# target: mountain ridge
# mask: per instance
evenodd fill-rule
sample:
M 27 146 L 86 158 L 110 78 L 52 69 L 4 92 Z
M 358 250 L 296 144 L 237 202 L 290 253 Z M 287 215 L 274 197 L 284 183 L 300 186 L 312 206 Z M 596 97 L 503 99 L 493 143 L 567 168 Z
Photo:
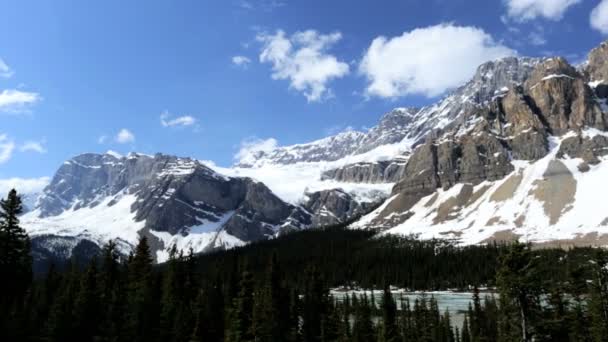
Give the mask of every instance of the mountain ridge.
M 561 58 L 509 57 L 481 64 L 472 79 L 434 104 L 421 108 L 401 107 L 383 115 L 377 125 L 364 132 L 351 130 L 308 143 L 279 147 L 246 155 L 232 168 L 223 168 L 193 159 L 157 154 L 153 156 L 134 153 L 124 156 L 111 151 L 105 154 L 82 154 L 65 162 L 37 202 L 36 209 L 24 216 L 24 225 L 34 237 L 45 237 L 37 245 L 65 240 L 62 254 L 79 239 L 101 244 L 110 239 L 120 239 L 125 253 L 141 235 L 151 238 L 158 262 L 164 260 L 171 246 L 203 252 L 219 248 L 230 248 L 294 230 L 346 222 L 359 215 L 366 214 L 360 221 L 350 225 L 356 229 L 375 229 L 383 233 L 416 234 L 423 238 L 447 238 L 464 244 L 485 242 L 501 238 L 517 238 L 540 242 L 547 240 L 570 240 L 596 234 L 599 242 L 603 238 L 606 219 L 586 221 L 587 226 L 570 229 L 568 213 L 584 213 L 594 219 L 598 216 L 580 206 L 589 206 L 599 210 L 590 190 L 604 172 L 604 150 L 608 148 L 608 81 L 608 45 L 604 43 L 590 52 L 588 63 L 577 69 Z M 100 227 L 109 222 L 115 225 L 112 229 Z M 513 217 L 502 216 L 498 210 L 503 210 Z M 385 202 L 367 214 L 380 201 Z M 559 233 L 543 230 L 556 228 Z M 535 213 L 525 218 L 523 212 Z

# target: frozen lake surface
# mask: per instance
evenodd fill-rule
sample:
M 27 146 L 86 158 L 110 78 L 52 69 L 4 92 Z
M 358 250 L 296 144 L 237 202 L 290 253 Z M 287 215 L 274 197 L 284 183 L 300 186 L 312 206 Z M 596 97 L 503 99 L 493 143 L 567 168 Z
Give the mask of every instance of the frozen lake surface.
M 437 302 L 439 309 L 442 314 L 447 310 L 451 316 L 453 325 L 460 328 L 464 319 L 464 315 L 468 309 L 469 303 L 472 303 L 473 297 L 473 292 L 467 292 L 438 291 L 434 292 L 410 292 L 403 290 L 393 290 L 392 293 L 399 309 L 400 307 L 400 298 L 408 298 L 411 307 L 413 307 L 415 301 L 424 297 L 428 300 L 434 298 Z M 339 300 L 343 299 L 346 294 L 351 295 L 354 293 L 359 297 L 366 293 L 369 299 L 372 291 L 335 289 L 330 292 L 333 297 Z M 373 294 L 376 305 L 380 305 L 383 291 L 374 290 Z M 480 292 L 480 297 L 483 304 L 484 297 L 496 295 L 493 292 Z

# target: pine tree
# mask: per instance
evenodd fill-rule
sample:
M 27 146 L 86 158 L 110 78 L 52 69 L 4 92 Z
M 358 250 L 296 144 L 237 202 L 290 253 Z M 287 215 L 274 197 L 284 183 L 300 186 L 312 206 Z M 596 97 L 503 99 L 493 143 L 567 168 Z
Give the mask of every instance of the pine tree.
M 592 267 L 592 281 L 590 285 L 589 312 L 591 320 L 590 330 L 593 341 L 600 342 L 608 341 L 608 260 L 608 255 L 603 251 L 596 251 L 593 260 L 591 260 Z
M 152 260 L 148 243 L 144 235 L 139 241 L 134 254 L 128 264 L 128 286 L 127 290 L 128 306 L 128 313 L 126 325 L 126 336 L 133 341 L 139 341 L 146 342 L 152 340 L 157 333 L 158 327 L 158 297 L 156 292 L 157 284 L 152 272 Z
M 288 295 L 281 283 L 281 271 L 278 264 L 277 255 L 273 254 L 267 269 L 264 281 L 257 291 L 255 298 L 255 303 L 253 328 L 255 332 L 256 341 L 276 341 L 287 339 L 289 328 L 289 316 Z
M 0 200 L 0 273 L 5 281 L 0 282 L 0 307 L 10 307 L 12 302 L 22 298 L 29 286 L 32 276 L 32 260 L 30 252 L 30 241 L 28 236 L 24 229 L 19 226 L 19 220 L 18 216 L 23 212 L 22 201 L 13 188 L 8 194 L 7 198 Z
M 195 304 L 195 316 L 193 333 L 190 339 L 191 342 L 224 341 L 224 297 L 221 290 L 221 282 L 217 280 L 212 284 L 200 291 Z
M 229 342 L 240 342 L 253 341 L 254 339 L 253 323 L 254 295 L 254 281 L 251 272 L 244 271 L 241 278 L 240 289 L 237 298 L 234 299 L 233 306 L 230 316 L 230 325 L 227 334 Z
M 516 242 L 508 250 L 505 254 L 501 255 L 500 262 L 500 267 L 497 274 L 497 285 L 499 292 L 502 306 L 501 311 L 506 314 L 503 318 L 505 320 L 504 324 L 512 324 L 517 321 L 517 330 L 509 328 L 509 334 L 518 331 L 522 342 L 529 342 L 533 337 L 533 325 L 539 308 L 540 286 L 535 261 L 529 247 Z
M 354 325 L 353 324 L 352 341 L 355 342 L 362 342 L 373 341 L 376 337 L 376 333 L 375 333 L 371 315 L 371 309 L 367 294 L 364 294 L 362 299 L 359 303 L 356 309 Z
M 328 312 L 329 299 L 329 295 L 327 287 L 324 283 L 318 270 L 316 268 L 308 271 L 307 279 L 304 296 L 302 304 L 302 316 L 303 320 L 302 327 L 302 333 L 305 341 L 320 341 L 322 337 L 322 323 Z
M 343 332 L 342 326 L 342 322 L 339 310 L 334 302 L 331 302 L 327 308 L 327 312 L 324 317 L 322 321 L 321 330 L 321 341 L 326 342 L 336 342 L 340 340 L 341 333 Z
M 99 324 L 101 306 L 99 300 L 99 294 L 97 284 L 97 260 L 93 258 L 85 273 L 82 274 L 79 291 L 76 297 L 74 307 L 74 327 L 73 333 L 76 340 L 84 342 L 89 341 L 93 341 L 97 335 L 97 328 Z
M 122 272 L 116 243 L 111 240 L 102 249 L 100 257 L 101 261 L 100 271 L 98 276 L 100 301 L 104 308 L 99 326 L 99 330 L 105 341 L 117 341 L 123 329 L 123 325 L 127 308 L 125 289 L 123 285 Z
M 75 262 L 73 260 L 70 270 L 64 275 L 60 286 L 60 290 L 57 294 L 47 320 L 45 330 L 45 336 L 47 340 L 56 342 L 73 340 L 74 304 L 80 287 L 80 273 Z
M 181 280 L 178 273 L 179 271 L 179 264 L 181 261 L 181 255 L 179 261 L 177 258 L 177 248 L 174 244 L 169 254 L 169 260 L 167 263 L 167 268 L 164 273 L 163 284 L 163 294 L 161 300 L 161 308 L 162 306 L 160 321 L 160 339 L 163 341 L 172 341 L 176 340 L 174 322 L 179 323 L 176 318 L 177 313 L 181 304 L 178 297 L 178 293 L 180 292 L 180 284 Z
M 379 342 L 396 342 L 400 340 L 400 337 L 398 333 L 398 328 L 396 323 L 397 309 L 396 304 L 388 285 L 384 288 L 382 300 L 381 304 L 382 316 L 380 335 Z

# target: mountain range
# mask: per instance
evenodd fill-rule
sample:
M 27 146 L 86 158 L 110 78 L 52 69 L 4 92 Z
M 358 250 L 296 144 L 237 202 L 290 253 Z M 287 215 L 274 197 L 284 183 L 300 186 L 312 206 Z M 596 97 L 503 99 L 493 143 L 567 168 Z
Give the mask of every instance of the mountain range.
M 352 229 L 375 229 L 381 234 L 415 235 L 422 239 L 443 238 L 462 244 L 473 244 L 499 240 L 517 239 L 538 243 L 607 245 L 608 241 L 608 212 L 604 211 L 603 194 L 608 188 L 608 43 L 603 43 L 589 53 L 588 61 L 574 67 L 562 58 L 510 57 L 485 63 L 479 67 L 471 80 L 434 104 L 421 108 L 397 108 L 382 116 L 377 125 L 366 131 L 350 130 L 309 143 L 249 151 L 231 168 L 222 168 L 210 162 L 160 154 L 82 154 L 64 162 L 21 222 L 31 236 L 37 260 L 53 260 L 89 253 L 110 240 L 117 241 L 121 250 L 127 255 L 141 236 L 148 236 L 158 262 L 165 261 L 171 248 L 198 253 L 237 246 L 298 230 L 353 221 Z

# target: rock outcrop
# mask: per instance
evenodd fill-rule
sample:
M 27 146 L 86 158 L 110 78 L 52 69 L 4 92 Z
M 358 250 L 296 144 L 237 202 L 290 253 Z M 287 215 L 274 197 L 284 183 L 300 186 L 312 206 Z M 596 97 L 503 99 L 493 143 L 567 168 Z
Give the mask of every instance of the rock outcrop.
M 396 182 L 403 177 L 403 173 L 405 169 L 406 159 L 402 158 L 389 161 L 370 162 L 368 163 L 364 162 L 346 165 L 342 167 L 325 171 L 321 175 L 322 180 L 332 180 L 349 183 L 392 183 Z
M 366 213 L 375 203 L 361 203 L 356 200 L 348 193 L 340 189 L 331 189 L 308 194 L 308 200 L 302 205 L 306 210 L 312 214 L 312 226 L 317 227 L 321 227 L 333 225 L 345 222 L 359 215 Z
M 121 216 L 133 215 L 133 220 L 120 227 L 140 227 L 137 233 L 153 240 L 161 234 L 172 236 L 186 236 L 192 233 L 222 234 L 239 243 L 269 238 L 281 232 L 308 227 L 312 221 L 311 215 L 301 208 L 282 201 L 263 184 L 248 178 L 224 177 L 196 160 L 158 154 L 153 156 L 134 154 L 124 157 L 107 154 L 83 154 L 65 162 L 60 168 L 40 199 L 35 210 L 27 215 L 25 222 L 33 221 L 39 226 L 43 226 L 46 219 L 51 221 L 86 209 L 96 213 L 115 206 L 127 206 L 127 212 L 120 212 Z M 84 227 L 80 230 L 85 239 L 92 239 L 97 243 L 103 243 L 105 238 L 99 237 L 92 233 L 90 227 Z M 168 248 L 167 241 L 152 241 L 159 250 Z M 204 246 L 201 241 L 195 251 L 202 251 L 219 246 Z M 206 234 L 203 239 L 207 244 L 212 241 Z M 100 225 L 108 224 L 111 231 L 112 223 L 99 221 Z M 129 245 L 137 241 L 125 241 Z
M 399 154 L 406 155 L 416 146 L 423 143 L 428 135 L 439 135 L 463 123 L 466 118 L 465 114 L 489 103 L 515 85 L 522 84 L 529 76 L 542 59 L 519 57 L 508 57 L 482 64 L 471 80 L 454 91 L 436 104 L 422 108 L 397 108 L 383 116 L 378 125 L 365 132 L 349 131 L 309 143 L 289 146 L 281 146 L 270 150 L 258 151 L 243 157 L 237 164 L 238 167 L 260 167 L 270 164 L 282 165 L 303 162 L 334 161 L 349 156 L 361 155 L 388 145 L 399 145 L 396 150 Z
M 561 58 L 550 58 L 537 64 L 521 85 L 515 85 L 483 106 L 469 109 L 458 123 L 453 124 L 452 129 L 435 136 L 428 136 L 426 142 L 414 150 L 405 167 L 402 178 L 393 189 L 393 196 L 397 196 L 370 225 L 387 226 L 386 222 L 397 225 L 412 215 L 406 213 L 421 199 L 440 189 L 447 190 L 459 183 L 476 185 L 486 181 L 495 181 L 503 178 L 515 170 L 511 160 L 536 161 L 546 156 L 550 149 L 549 138 L 587 129 L 607 130 L 607 117 L 585 74 L 578 71 Z M 583 159 L 588 164 L 599 163 L 598 157 L 607 154 L 605 148 L 608 144 L 608 138 L 600 135 L 590 138 L 578 135 L 564 140 L 557 157 L 569 156 Z M 588 66 L 589 73 L 597 75 L 602 73 L 604 59 L 593 57 L 602 62 L 596 67 Z M 400 219 L 395 221 L 396 214 L 400 214 Z

